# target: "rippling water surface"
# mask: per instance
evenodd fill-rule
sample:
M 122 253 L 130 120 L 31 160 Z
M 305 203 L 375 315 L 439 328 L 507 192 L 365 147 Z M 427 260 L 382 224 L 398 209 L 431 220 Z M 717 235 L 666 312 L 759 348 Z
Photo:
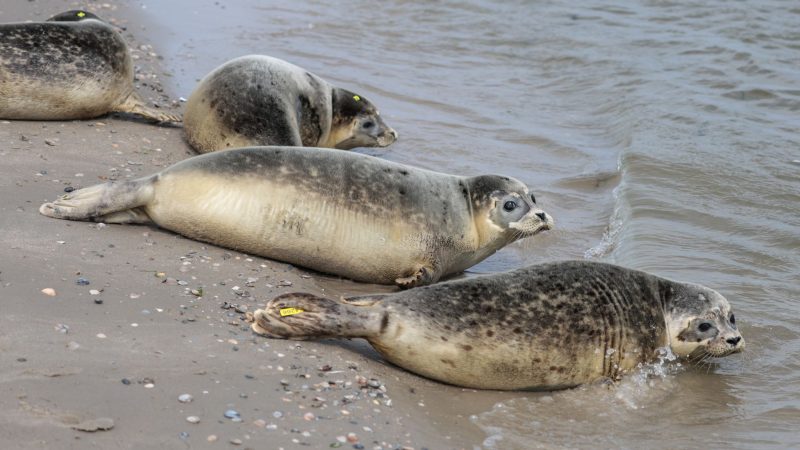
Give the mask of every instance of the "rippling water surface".
M 156 22 L 170 30 L 168 39 L 156 43 L 163 52 L 175 92 L 187 98 L 199 78 L 225 60 L 245 54 L 262 53 L 286 59 L 373 100 L 401 138 L 390 148 L 362 150 L 374 156 L 457 174 L 500 173 L 517 177 L 532 187 L 544 209 L 556 217 L 557 229 L 510 247 L 472 269 L 472 273 L 503 271 L 523 264 L 567 258 L 594 258 L 646 270 L 667 277 L 706 284 L 729 297 L 748 345 L 746 353 L 699 367 L 665 369 L 667 373 L 628 378 L 614 388 L 596 386 L 549 394 L 522 394 L 472 418 L 488 435 L 482 445 L 492 448 L 565 447 L 695 447 L 784 448 L 800 446 L 800 109 L 800 5 L 786 1 L 680 1 L 618 2 L 518 1 L 306 1 L 182 1 L 141 3 Z

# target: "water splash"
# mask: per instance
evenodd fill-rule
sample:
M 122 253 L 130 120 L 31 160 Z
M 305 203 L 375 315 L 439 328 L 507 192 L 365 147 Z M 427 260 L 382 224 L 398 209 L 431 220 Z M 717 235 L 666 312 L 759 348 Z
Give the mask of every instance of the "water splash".
M 641 364 L 631 373 L 615 384 L 596 384 L 583 386 L 570 390 L 519 398 L 495 404 L 491 411 L 470 417 L 472 421 L 488 435 L 482 444 L 486 448 L 550 448 L 547 442 L 558 442 L 569 447 L 619 447 L 615 432 L 623 429 L 630 434 L 630 427 L 640 427 L 643 435 L 647 434 L 645 430 L 655 423 L 663 405 L 674 395 L 676 387 L 675 376 L 683 367 L 677 360 L 676 355 L 667 347 L 657 349 L 656 359 L 653 363 Z M 576 428 L 583 431 L 579 434 L 575 433 Z
M 625 180 L 621 162 L 618 165 L 618 170 L 620 174 L 621 180 L 619 184 L 612 192 L 614 200 L 614 209 L 610 217 L 608 226 L 603 236 L 598 244 L 590 248 L 584 252 L 584 259 L 598 259 L 608 255 L 616 248 L 621 231 L 628 215 L 627 208 L 623 199 L 622 191 L 625 185 Z
M 655 389 L 663 388 L 668 377 L 677 373 L 683 365 L 679 362 L 673 364 L 678 358 L 669 347 L 657 348 L 657 361 L 650 363 L 639 363 L 635 372 L 618 383 L 615 390 L 615 398 L 622 401 L 624 405 L 631 409 L 636 410 L 649 405 L 648 399 Z

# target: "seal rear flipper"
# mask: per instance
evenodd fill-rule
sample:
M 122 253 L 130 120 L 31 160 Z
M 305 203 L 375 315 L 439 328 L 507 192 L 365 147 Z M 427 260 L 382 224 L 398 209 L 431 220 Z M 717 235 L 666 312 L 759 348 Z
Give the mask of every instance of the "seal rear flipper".
M 124 102 L 114 107 L 111 112 L 116 112 L 133 114 L 148 120 L 161 123 L 182 123 L 182 118 L 177 115 L 167 114 L 153 109 L 146 106 L 143 100 L 135 93 L 131 93 Z
M 304 293 L 292 293 L 279 296 L 269 302 L 264 309 L 255 311 L 251 327 L 254 332 L 268 337 L 301 340 L 329 338 L 354 337 L 369 338 L 380 334 L 385 312 L 376 306 L 364 306 L 326 298 Z
M 396 285 L 401 289 L 407 289 L 432 284 L 435 280 L 433 273 L 433 269 L 425 266 L 422 266 L 412 275 L 405 277 L 397 278 L 395 281 Z
M 384 298 L 388 296 L 388 294 L 379 294 L 375 295 L 371 295 L 350 297 L 340 297 L 340 300 L 345 303 L 356 306 L 371 306 L 379 302 Z
M 45 203 L 39 208 L 40 213 L 46 216 L 60 219 L 92 221 L 115 223 L 144 223 L 149 222 L 149 218 L 140 207 L 148 203 L 153 195 L 153 183 L 157 180 L 158 174 L 150 177 L 132 181 L 120 182 L 113 182 L 87 187 L 62 196 L 51 203 Z
M 148 215 L 140 207 L 127 210 L 121 211 L 108 214 L 94 218 L 95 222 L 101 222 L 109 224 L 145 224 L 152 223 L 152 221 Z

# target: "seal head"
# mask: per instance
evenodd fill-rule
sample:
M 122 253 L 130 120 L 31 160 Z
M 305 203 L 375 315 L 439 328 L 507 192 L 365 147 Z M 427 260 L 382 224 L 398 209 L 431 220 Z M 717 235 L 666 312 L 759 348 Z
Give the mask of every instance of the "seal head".
M 531 193 L 526 185 L 515 179 L 498 175 L 482 175 L 470 179 L 469 186 L 469 196 L 475 212 L 477 229 L 483 240 L 491 240 L 487 238 L 499 233 L 507 237 L 506 244 L 520 239 L 531 236 L 541 231 L 552 229 L 554 222 L 553 218 L 538 207 L 535 196 Z
M 94 19 L 106 23 L 101 18 L 94 14 L 90 12 L 82 10 L 70 10 L 55 15 L 46 20 L 49 22 L 77 22 L 90 19 Z
M 347 150 L 359 147 L 385 147 L 391 145 L 398 137 L 397 132 L 390 127 L 383 121 L 377 108 L 367 99 L 346 89 L 338 88 L 333 88 L 331 93 L 332 109 L 332 115 L 331 134 L 328 140 L 328 147 Z
M 726 298 L 712 289 L 696 284 L 670 285 L 665 305 L 667 326 L 670 339 L 670 345 L 674 353 L 680 357 L 695 360 L 707 357 L 721 357 L 740 352 L 745 348 L 745 342 L 737 327 L 734 315 Z

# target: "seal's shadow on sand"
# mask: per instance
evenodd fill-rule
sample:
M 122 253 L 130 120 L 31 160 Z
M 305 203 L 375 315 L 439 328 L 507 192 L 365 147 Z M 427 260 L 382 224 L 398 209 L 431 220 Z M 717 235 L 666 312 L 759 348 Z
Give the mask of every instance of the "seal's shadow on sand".
M 93 119 L 88 120 L 105 119 L 111 119 L 142 124 L 150 126 L 154 126 L 164 128 L 171 128 L 178 129 L 183 128 L 182 123 L 174 122 L 156 122 L 131 113 L 117 112 L 113 112 L 106 115 Z

